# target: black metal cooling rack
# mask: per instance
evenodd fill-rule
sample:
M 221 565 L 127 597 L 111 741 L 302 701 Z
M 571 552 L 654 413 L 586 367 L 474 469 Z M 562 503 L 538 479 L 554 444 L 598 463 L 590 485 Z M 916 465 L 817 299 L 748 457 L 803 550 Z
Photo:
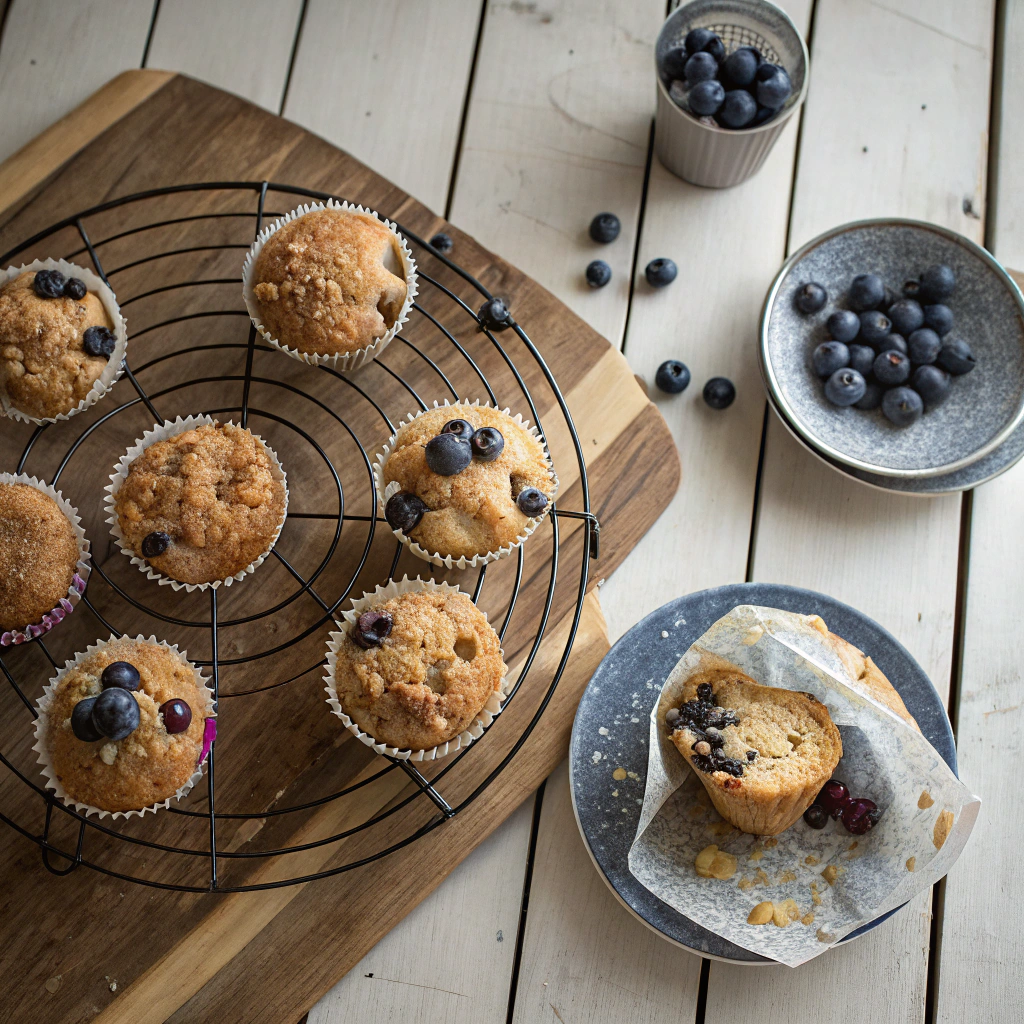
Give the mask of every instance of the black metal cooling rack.
M 0 805 L 0 820 L 38 846 L 46 869 L 63 876 L 82 865 L 122 880 L 184 892 L 242 892 L 308 882 L 354 869 L 408 846 L 466 808 L 496 779 L 531 735 L 556 690 L 577 631 L 588 581 L 589 559 L 596 557 L 600 525 L 591 511 L 586 468 L 579 439 L 563 395 L 537 347 L 510 314 L 507 325 L 544 376 L 575 449 L 583 496 L 579 511 L 553 507 L 550 517 L 552 554 L 543 611 L 528 631 L 534 636 L 505 708 L 523 687 L 548 626 L 559 570 L 559 519 L 585 520 L 575 606 L 570 630 L 555 671 L 531 719 L 505 756 L 472 792 L 451 805 L 440 782 L 486 744 L 486 735 L 452 756 L 430 780 L 410 761 L 382 757 L 382 767 L 367 778 L 320 798 L 292 806 L 249 812 L 216 810 L 215 742 L 207 760 L 207 810 L 170 807 L 165 813 L 208 819 L 208 843 L 192 847 L 165 844 L 127 833 L 82 814 L 58 800 L 0 750 L 0 762 L 46 805 L 41 833 L 17 822 Z M 142 598 L 133 595 L 95 560 L 81 604 L 102 629 L 121 636 L 111 613 L 98 610 L 95 591 L 102 583 L 119 600 L 167 624 L 208 630 L 211 659 L 194 663 L 208 667 L 221 718 L 235 712 L 221 703 L 292 683 L 321 666 L 323 661 L 283 679 L 245 690 L 220 693 L 220 668 L 256 662 L 286 650 L 319 631 L 324 636 L 367 562 L 378 522 L 375 486 L 367 450 L 341 411 L 293 384 L 254 374 L 254 353 L 270 351 L 250 323 L 247 343 L 221 342 L 162 353 L 133 368 L 125 359 L 124 376 L 137 394 L 75 432 L 76 419 L 36 428 L 25 446 L 16 470 L 22 473 L 42 435 L 57 431 L 71 440 L 49 482 L 56 488 L 71 459 L 94 432 L 124 411 L 144 406 L 156 422 L 164 422 L 159 410 L 166 397 L 202 383 L 241 386 L 241 404 L 190 410 L 213 415 L 237 415 L 244 427 L 252 417 L 274 422 L 291 431 L 315 452 L 337 493 L 337 512 L 289 511 L 288 524 L 321 519 L 335 524 L 333 537 L 315 570 L 303 576 L 275 546 L 272 554 L 295 582 L 295 589 L 269 609 L 232 619 L 219 619 L 217 589 L 209 590 L 209 616 L 204 619 L 183 619 L 157 607 L 169 588 L 145 583 Z M 93 207 L 54 224 L 0 256 L 0 265 L 72 228 L 81 245 L 64 257 L 71 261 L 86 255 L 103 281 L 144 263 L 175 256 L 248 248 L 250 242 L 195 246 L 151 252 L 106 271 L 98 251 L 111 243 L 158 228 L 230 218 L 251 218 L 258 234 L 265 220 L 281 215 L 265 209 L 268 192 L 322 201 L 341 197 L 297 186 L 260 181 L 195 183 L 134 193 Z M 424 270 L 425 255 L 462 279 L 485 301 L 493 296 L 480 282 L 451 259 L 401 225 L 395 225 L 416 250 L 421 291 L 410 316 L 424 319 L 470 368 L 492 404 L 519 407 L 525 402 L 535 423 L 543 430 L 534 399 L 508 348 L 462 297 Z M 352 828 L 313 842 L 260 851 L 217 848 L 217 823 L 229 820 L 265 820 L 311 810 L 374 783 L 395 769 L 406 773 L 416 785 L 412 794 Z M 228 885 L 218 880 L 218 862 L 233 859 L 270 859 L 342 841 L 402 811 L 416 800 L 432 801 L 435 812 L 423 826 L 367 856 L 314 873 L 254 884 Z M 346 433 L 362 455 L 372 515 L 347 513 L 340 474 L 318 439 L 297 424 L 249 403 L 253 384 L 302 395 Z M 174 195 L 201 192 L 244 194 L 256 197 L 255 211 L 197 213 L 151 221 L 93 241 L 85 222 L 108 211 Z M 170 857 L 207 859 L 210 879 L 206 885 L 180 884 L 119 870 L 89 856 L 92 833 Z M 266 618 L 301 601 L 310 609 L 307 624 L 287 640 L 248 657 L 220 658 L 220 634 L 227 629 Z M 188 380 L 150 393 L 140 381 L 153 368 L 186 353 L 204 350 L 234 351 L 243 364 L 241 373 Z M 468 350 L 428 307 L 435 300 L 453 306 L 498 353 L 516 383 L 517 395 L 499 394 Z M 395 426 L 372 395 L 374 374 L 382 372 L 401 384 L 420 410 L 428 408 L 420 394 L 387 363 L 387 351 L 352 380 L 328 367 L 309 368 L 309 374 L 327 374 L 347 395 L 346 402 L 366 403 L 391 433 Z M 338 548 L 346 522 L 367 524 L 362 554 L 346 585 L 327 599 L 314 588 Z M 434 359 L 400 332 L 391 347 L 404 344 L 436 377 L 438 386 L 455 400 L 462 397 Z M 172 317 L 130 334 L 131 340 L 198 317 L 248 317 L 244 309 L 216 309 Z M 118 295 L 122 308 L 160 292 L 178 292 L 198 285 L 239 284 L 239 278 L 214 278 L 173 284 L 134 295 Z M 519 548 L 515 579 L 498 632 L 505 639 L 524 579 L 524 547 Z M 36 709 L 2 655 L 0 669 L 28 715 L 37 717 Z M 486 565 L 460 582 L 477 602 L 485 585 Z M 78 834 L 70 843 L 55 838 L 55 823 L 61 815 L 70 819 Z M 58 667 L 44 636 L 32 640 L 54 671 Z M 404 546 L 397 542 L 388 578 L 394 575 Z M 120 453 L 110 452 L 111 466 Z

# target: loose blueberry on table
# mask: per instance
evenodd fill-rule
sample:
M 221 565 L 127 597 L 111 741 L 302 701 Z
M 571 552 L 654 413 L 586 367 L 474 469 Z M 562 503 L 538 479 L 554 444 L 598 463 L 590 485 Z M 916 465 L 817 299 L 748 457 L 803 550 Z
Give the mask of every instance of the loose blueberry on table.
M 604 212 L 596 215 L 592 220 L 589 227 L 590 238 L 597 243 L 606 244 L 615 241 L 620 234 L 621 226 L 620 220 L 614 213 Z
M 658 288 L 666 286 L 674 281 L 678 272 L 676 264 L 669 258 L 656 258 L 648 263 L 645 269 L 645 276 L 648 283 L 653 287 Z
M 734 385 L 728 378 L 720 377 L 715 377 L 708 380 L 703 389 L 703 397 L 706 404 L 713 409 L 722 410 L 731 405 L 736 396 L 736 390 Z
M 600 288 L 604 286 L 611 280 L 612 274 L 610 266 L 604 260 L 595 260 L 588 264 L 585 273 L 585 277 L 588 285 L 592 288 Z
M 439 252 L 445 254 L 451 252 L 453 248 L 453 240 L 447 233 L 441 232 L 433 237 L 430 241 L 431 246 Z
M 690 383 L 691 375 L 687 366 L 679 360 L 667 360 L 660 365 L 657 371 L 655 379 L 656 386 L 662 391 L 669 394 L 682 393 Z
M 506 330 L 511 324 L 511 316 L 507 303 L 499 297 L 493 297 L 482 304 L 478 312 L 478 316 L 483 327 L 496 332 Z

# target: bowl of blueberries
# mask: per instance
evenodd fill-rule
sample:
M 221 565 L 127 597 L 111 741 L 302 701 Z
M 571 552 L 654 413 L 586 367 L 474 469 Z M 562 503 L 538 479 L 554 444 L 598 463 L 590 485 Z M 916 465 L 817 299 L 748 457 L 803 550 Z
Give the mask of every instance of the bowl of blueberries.
M 785 263 L 768 292 L 761 318 L 759 353 L 762 373 L 771 403 L 786 425 L 819 454 L 842 465 L 884 477 L 925 478 L 956 472 L 996 450 L 1024 421 L 1024 297 L 1012 278 L 991 254 L 967 238 L 940 226 L 916 221 L 886 218 L 841 225 L 806 244 Z
M 655 148 L 660 161 L 669 171 L 698 186 L 727 187 L 741 183 L 758 171 L 788 120 L 799 108 L 807 92 L 809 59 L 806 44 L 788 16 L 768 0 L 693 0 L 678 7 L 663 24 L 654 49 L 658 84 Z

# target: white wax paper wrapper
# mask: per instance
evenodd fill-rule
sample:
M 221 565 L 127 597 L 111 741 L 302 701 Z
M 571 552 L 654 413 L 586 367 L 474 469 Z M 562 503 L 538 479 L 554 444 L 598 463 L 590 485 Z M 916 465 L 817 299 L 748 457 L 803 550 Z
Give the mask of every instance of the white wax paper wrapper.
M 714 624 L 687 652 L 669 675 L 650 720 L 649 759 L 643 809 L 628 860 L 631 873 L 664 903 L 739 946 L 792 967 L 814 958 L 852 931 L 899 906 L 944 876 L 962 851 L 977 818 L 980 803 L 955 776 L 925 737 L 876 700 L 865 685 L 850 678 L 827 638 L 800 615 L 764 607 L 739 606 Z M 801 821 L 770 840 L 744 834 L 720 819 L 698 779 L 669 740 L 664 713 L 677 706 L 686 680 L 704 668 L 720 666 L 723 659 L 761 684 L 810 693 L 825 704 L 842 737 L 844 755 L 832 776 L 846 783 L 854 797 L 872 799 L 882 812 L 879 822 L 865 835 L 853 836 L 837 821 L 816 832 Z M 698 877 L 693 865 L 697 854 L 711 844 L 737 857 L 738 869 L 730 880 Z M 801 915 L 786 926 L 747 924 L 749 912 L 761 902 L 778 902 L 793 899 Z

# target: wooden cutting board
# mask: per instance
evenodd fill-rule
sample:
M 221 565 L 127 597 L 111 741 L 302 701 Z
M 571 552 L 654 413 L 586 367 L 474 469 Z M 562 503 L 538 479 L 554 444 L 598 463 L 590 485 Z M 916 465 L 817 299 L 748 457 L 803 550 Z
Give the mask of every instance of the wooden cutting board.
M 36 845 L 10 828 L 0 828 L 0 968 L 6 981 L 0 1021 L 229 1022 L 287 1024 L 299 1017 L 530 794 L 564 756 L 578 696 L 609 645 L 595 593 L 588 595 L 564 675 L 531 736 L 500 775 L 450 821 L 385 857 L 327 879 L 241 894 L 171 892 L 109 877 L 80 866 L 63 878 L 45 872 Z M 590 562 L 590 587 L 617 567 L 666 506 L 680 481 L 677 452 L 662 417 L 639 389 L 623 357 L 551 294 L 351 157 L 293 124 L 184 76 L 138 70 L 120 76 L 0 168 L 0 253 L 64 217 L 128 193 L 193 181 L 277 181 L 330 192 L 375 208 L 425 239 L 443 228 L 455 238 L 454 259 L 510 304 L 565 394 L 586 458 L 591 505 L 601 522 L 600 559 Z M 96 213 L 86 223 L 128 318 L 131 364 L 152 396 L 162 416 L 238 407 L 248 322 L 244 316 L 202 316 L 207 311 L 242 309 L 237 279 L 254 220 L 256 194 L 205 190 Z M 244 662 L 297 634 L 320 614 L 305 597 L 266 618 L 222 629 L 216 811 L 263 812 L 315 801 L 387 767 L 326 714 L 319 671 L 327 625 L 278 655 Z M 251 819 L 218 818 L 219 882 L 227 886 L 260 884 L 330 870 L 405 840 L 438 812 L 396 768 L 347 796 L 299 812 Z M 371 514 L 361 452 L 330 411 L 339 413 L 368 452 L 388 436 L 379 418 L 349 385 L 273 352 L 255 353 L 251 425 L 275 447 L 289 474 L 290 512 L 336 511 L 338 497 L 324 460 L 330 458 L 344 487 L 346 516 Z M 453 807 L 473 794 L 511 748 L 543 703 L 568 641 L 583 566 L 583 520 L 559 517 L 558 573 L 542 644 L 521 690 L 488 734 L 437 785 Z M 63 469 L 58 486 L 80 510 L 99 566 L 140 601 L 184 621 L 205 622 L 209 596 L 176 594 L 145 579 L 110 543 L 98 500 L 116 456 L 153 422 L 139 403 L 92 431 Z M 514 361 L 536 401 L 561 481 L 559 509 L 582 510 L 580 473 L 569 433 L 539 366 L 510 331 L 500 335 L 501 352 L 437 289 L 424 288 L 419 300 L 471 352 L 503 401 L 523 400 L 502 352 Z M 407 383 L 427 402 L 451 396 L 421 354 L 431 355 L 465 397 L 482 397 L 479 381 L 427 317 L 418 316 L 380 361 L 354 378 L 395 421 L 416 408 Z M 207 885 L 210 858 L 163 853 L 87 830 L 83 860 L 124 874 L 184 886 Z M 546 605 L 555 549 L 547 526 L 528 543 L 522 585 L 503 645 L 514 674 L 528 657 Z M 387 577 L 396 544 L 381 528 L 360 565 L 369 523 L 353 520 L 317 580 L 316 589 L 330 604 L 353 579 L 356 594 Z M 209 629 L 163 622 L 127 605 L 94 573 L 88 596 L 120 631 L 154 633 L 210 660 Z M 73 439 L 134 393 L 125 379 L 97 407 L 41 434 L 24 468 L 50 480 Z M 217 614 L 222 622 L 273 606 L 296 584 L 273 557 L 243 583 L 220 591 Z M 206 851 L 207 817 L 164 813 L 113 827 L 116 833 Z M 11 688 L 0 690 L 0 750 L 29 780 L 37 781 L 27 714 Z M 295 517 L 286 526 L 277 549 L 307 578 L 329 545 L 333 523 Z M 43 801 L 10 771 L 0 768 L 0 811 L 34 836 L 44 829 Z M 106 632 L 84 605 L 45 639 L 58 664 Z M 53 669 L 38 645 L 3 651 L 4 663 L 33 701 Z M 515 559 L 489 566 L 480 602 L 493 618 L 503 618 L 516 579 Z M 33 429 L 5 421 L 0 428 L 0 470 L 14 470 Z M 417 252 L 422 268 L 477 308 L 481 297 L 427 254 Z M 70 228 L 16 257 L 66 256 L 82 246 Z M 404 554 L 396 575 L 425 573 L 475 586 L 477 575 L 439 572 Z M 73 849 L 78 826 L 57 809 L 49 836 L 64 849 Z M 285 212 L 299 200 L 271 189 L 266 211 Z M 380 822 L 343 840 L 316 844 L 379 814 Z M 205 782 L 182 805 L 206 812 Z M 230 857 L 298 845 L 305 849 L 272 857 Z M 117 238 L 133 226 L 168 223 Z M 291 424 L 317 439 L 322 456 Z M 185 249 L 180 255 L 147 260 L 146 256 Z M 445 762 L 422 769 L 432 779 Z M 192 319 L 160 327 L 182 313 Z

